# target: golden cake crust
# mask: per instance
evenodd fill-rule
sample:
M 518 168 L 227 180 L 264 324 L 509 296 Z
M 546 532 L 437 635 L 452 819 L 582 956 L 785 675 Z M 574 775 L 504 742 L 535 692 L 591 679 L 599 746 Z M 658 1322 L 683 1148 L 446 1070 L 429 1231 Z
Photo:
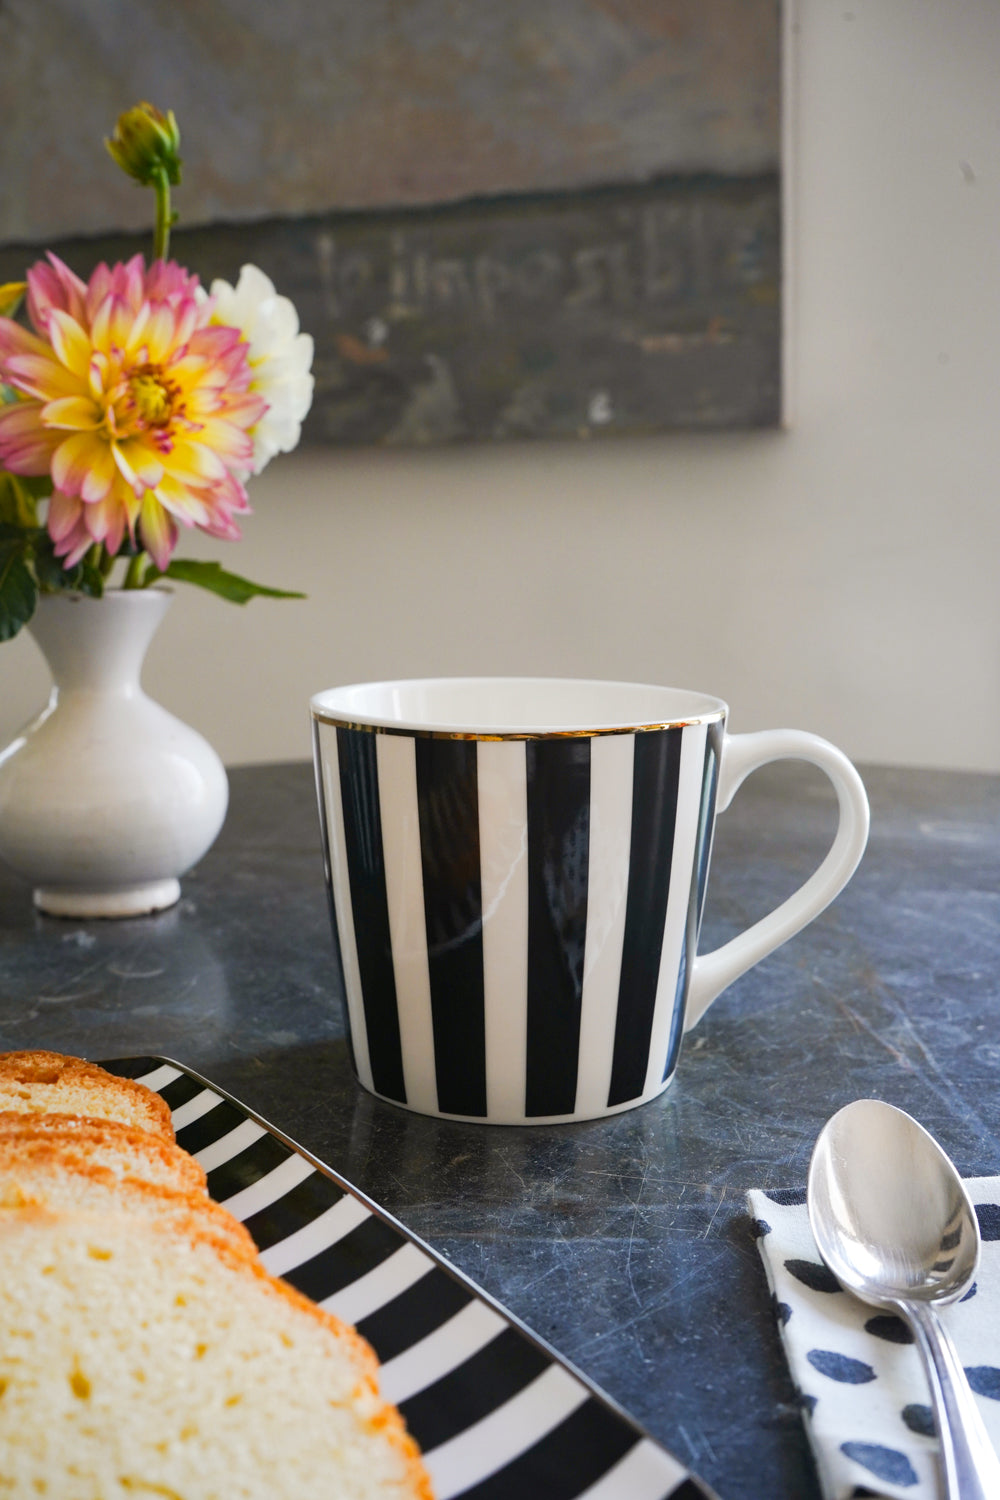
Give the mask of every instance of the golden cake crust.
M 116 1119 L 139 1127 L 170 1141 L 174 1139 L 170 1108 L 160 1095 L 131 1079 L 121 1078 L 94 1064 L 81 1059 L 44 1050 L 27 1050 L 0 1053 L 0 1110 L 28 1114 L 66 1113 L 78 1116 Z
M 181 1191 L 206 1191 L 206 1175 L 199 1163 L 171 1139 L 115 1120 L 80 1117 L 64 1114 L 23 1114 L 0 1110 L 0 1158 L 10 1149 L 40 1162 L 73 1161 L 100 1171 L 100 1161 L 121 1161 L 123 1175 L 147 1181 L 155 1173 L 157 1178 L 169 1182 Z

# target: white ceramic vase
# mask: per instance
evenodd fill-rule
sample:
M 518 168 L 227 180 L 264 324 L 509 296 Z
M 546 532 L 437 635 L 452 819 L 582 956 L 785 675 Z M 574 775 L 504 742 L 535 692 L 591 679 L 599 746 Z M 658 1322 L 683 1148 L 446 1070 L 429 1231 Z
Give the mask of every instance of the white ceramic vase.
M 222 762 L 203 737 L 151 700 L 140 687 L 141 668 L 149 645 L 174 596 L 168 590 L 109 590 L 100 601 L 77 594 L 42 595 L 28 628 L 47 659 L 55 683 L 47 706 L 0 754 L 0 858 L 34 885 L 34 904 L 48 914 L 73 917 L 127 917 L 160 910 L 178 901 L 179 879 L 210 847 L 222 826 L 228 803 L 228 784 Z

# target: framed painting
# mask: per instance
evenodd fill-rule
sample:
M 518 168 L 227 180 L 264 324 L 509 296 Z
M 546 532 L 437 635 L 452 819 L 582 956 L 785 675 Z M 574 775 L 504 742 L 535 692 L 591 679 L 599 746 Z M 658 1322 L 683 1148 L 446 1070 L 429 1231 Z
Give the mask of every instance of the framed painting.
M 88 0 L 6 0 L 0 11 L 0 47 L 7 63 L 0 107 L 0 280 L 17 278 L 27 261 L 51 245 L 83 276 L 100 260 L 148 249 L 146 196 L 121 177 L 99 147 L 121 110 L 143 97 L 178 114 L 185 168 L 173 249 L 207 283 L 253 260 L 293 302 L 316 341 L 317 391 L 304 438 L 320 443 L 392 445 L 777 426 L 782 416 L 781 323 L 780 0 L 377 0 L 275 5 L 269 0 L 201 0 L 164 7 L 152 0 L 95 6 Z

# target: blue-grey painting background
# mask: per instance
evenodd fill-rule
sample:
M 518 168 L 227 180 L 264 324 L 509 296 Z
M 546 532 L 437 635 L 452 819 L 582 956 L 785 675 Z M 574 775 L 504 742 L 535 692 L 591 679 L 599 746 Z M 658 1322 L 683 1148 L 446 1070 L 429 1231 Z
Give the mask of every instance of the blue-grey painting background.
M 208 280 L 253 259 L 292 297 L 316 343 L 317 393 L 306 440 L 390 444 L 777 424 L 780 414 L 779 0 L 416 0 L 174 0 L 4 0 L 0 7 L 0 279 L 15 279 L 32 256 L 52 244 L 85 276 L 98 259 L 148 247 L 149 196 L 118 174 L 100 144 L 120 110 L 143 97 L 178 114 L 185 166 L 173 253 Z

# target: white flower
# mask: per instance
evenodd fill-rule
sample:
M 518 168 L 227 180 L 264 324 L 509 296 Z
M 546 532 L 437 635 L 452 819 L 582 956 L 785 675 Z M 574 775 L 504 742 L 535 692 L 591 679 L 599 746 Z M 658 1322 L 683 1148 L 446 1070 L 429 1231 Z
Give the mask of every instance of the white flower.
M 294 449 L 299 442 L 302 422 L 311 405 L 315 380 L 311 372 L 314 349 L 312 336 L 299 332 L 298 316 L 290 299 L 279 295 L 269 278 L 256 266 L 244 264 L 235 288 L 220 278 L 212 282 L 211 295 L 215 303 L 211 322 L 240 330 L 250 347 L 249 362 L 253 375 L 250 390 L 268 402 L 268 410 L 250 431 L 254 446 L 252 473 L 259 474 L 274 455 Z

